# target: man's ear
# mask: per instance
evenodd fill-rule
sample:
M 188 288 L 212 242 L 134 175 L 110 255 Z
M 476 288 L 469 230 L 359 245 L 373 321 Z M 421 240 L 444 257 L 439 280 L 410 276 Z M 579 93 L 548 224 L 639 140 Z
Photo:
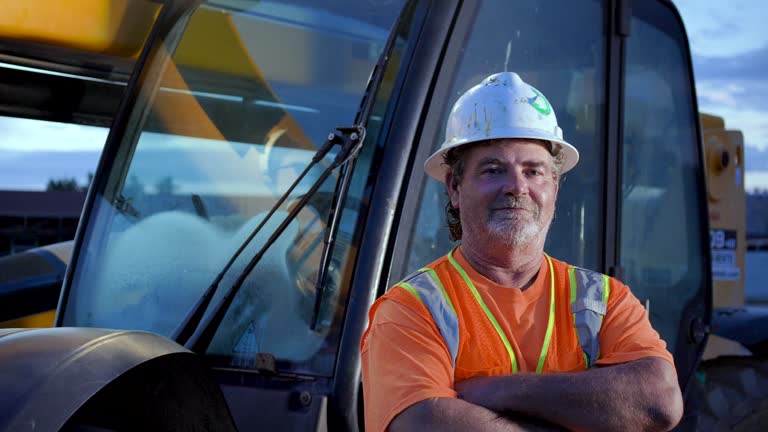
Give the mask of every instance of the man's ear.
M 458 188 L 458 182 L 455 181 L 453 174 L 450 171 L 445 174 L 445 181 L 447 192 L 449 196 L 452 206 L 457 209 L 459 208 L 459 198 L 460 194 Z

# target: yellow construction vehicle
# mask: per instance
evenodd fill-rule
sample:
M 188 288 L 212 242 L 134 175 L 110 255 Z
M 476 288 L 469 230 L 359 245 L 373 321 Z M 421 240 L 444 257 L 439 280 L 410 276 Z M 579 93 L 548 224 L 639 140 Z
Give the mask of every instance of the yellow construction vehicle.
M 446 197 L 441 185 L 425 176 L 420 166 L 441 141 L 450 103 L 481 78 L 498 71 L 514 70 L 549 97 L 565 136 L 578 147 L 583 160 L 563 181 L 546 251 L 572 263 L 621 277 L 647 307 L 650 318 L 673 354 L 687 404 L 681 430 L 721 430 L 751 417 L 736 412 L 698 424 L 696 381 L 713 314 L 705 161 L 688 43 L 680 16 L 670 1 L 578 0 L 551 2 L 427 0 L 249 1 L 245 0 L 171 1 L 81 0 L 76 7 L 46 2 L 14 3 L 13 13 L 0 18 L 0 54 L 4 67 L 29 84 L 28 93 L 74 96 L 49 90 L 81 85 L 78 103 L 54 104 L 44 98 L 25 98 L 16 85 L 0 95 L 3 114 L 80 122 L 110 122 L 110 133 L 85 204 L 52 329 L 0 330 L 0 430 L 178 429 L 361 430 L 359 343 L 371 303 L 394 282 L 452 247 L 441 219 Z M 91 14 L 95 20 L 73 26 L 29 26 L 34 7 L 53 9 L 68 20 Z M 120 99 L 118 109 L 109 117 L 107 103 Z
M 710 246 L 712 257 L 713 297 L 713 307 L 737 308 L 745 306 L 745 264 L 746 242 L 746 196 L 744 184 L 744 140 L 741 131 L 726 129 L 724 118 L 709 114 L 701 114 L 701 122 L 706 164 L 710 230 Z M 749 353 L 735 341 L 713 335 L 709 340 L 703 358 L 707 360 L 726 354 L 744 355 Z
M 701 114 L 701 120 L 707 178 L 709 209 L 711 259 L 713 284 L 713 311 L 712 334 L 708 340 L 699 375 L 703 391 L 702 407 L 700 421 L 703 430 L 763 430 L 766 425 L 768 397 L 768 366 L 763 359 L 766 352 L 764 339 L 768 332 L 762 310 L 745 304 L 746 200 L 744 177 L 744 140 L 741 131 L 727 129 L 723 118 L 709 114 Z

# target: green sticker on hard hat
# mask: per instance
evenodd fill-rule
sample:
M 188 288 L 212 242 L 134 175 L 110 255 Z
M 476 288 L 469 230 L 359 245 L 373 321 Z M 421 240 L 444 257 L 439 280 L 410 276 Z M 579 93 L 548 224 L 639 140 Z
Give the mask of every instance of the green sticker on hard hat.
M 549 115 L 552 111 L 551 106 L 548 101 L 539 91 L 532 87 L 529 88 L 537 95 L 531 98 L 528 98 L 528 103 L 536 110 L 543 115 Z M 538 100 L 539 98 L 544 102 L 545 106 L 543 107 L 538 104 Z

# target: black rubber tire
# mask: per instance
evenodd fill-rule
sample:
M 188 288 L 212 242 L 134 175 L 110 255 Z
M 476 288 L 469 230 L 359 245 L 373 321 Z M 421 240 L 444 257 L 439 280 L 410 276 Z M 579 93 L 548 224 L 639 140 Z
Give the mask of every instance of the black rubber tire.
M 704 391 L 698 426 L 699 432 L 752 431 L 768 431 L 768 361 L 750 357 L 725 356 L 704 363 L 701 368 L 705 374 Z

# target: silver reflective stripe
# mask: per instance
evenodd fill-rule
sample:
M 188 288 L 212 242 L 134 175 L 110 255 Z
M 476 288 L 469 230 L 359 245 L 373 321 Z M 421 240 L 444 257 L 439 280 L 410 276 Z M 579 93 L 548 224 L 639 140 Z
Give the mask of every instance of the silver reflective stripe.
M 594 365 L 599 355 L 599 334 L 603 318 L 606 313 L 607 305 L 603 300 L 607 279 L 599 273 L 579 268 L 574 268 L 574 273 L 576 285 L 576 293 L 575 298 L 571 305 L 571 309 L 574 315 L 574 322 L 580 345 L 584 353 L 588 368 Z
M 399 284 L 402 285 L 407 285 L 413 288 L 418 295 L 422 303 L 426 306 L 439 330 L 450 353 L 452 361 L 452 364 L 455 368 L 459 342 L 459 331 L 458 318 L 443 289 L 439 284 L 441 283 L 431 276 L 429 270 L 423 270 L 412 275 Z

